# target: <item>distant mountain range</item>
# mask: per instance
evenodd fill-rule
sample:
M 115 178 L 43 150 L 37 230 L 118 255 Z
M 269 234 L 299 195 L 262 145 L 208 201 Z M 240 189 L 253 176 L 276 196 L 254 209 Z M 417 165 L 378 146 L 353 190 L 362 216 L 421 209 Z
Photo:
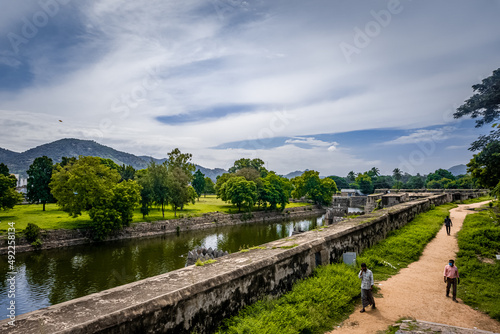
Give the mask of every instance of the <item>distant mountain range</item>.
M 36 157 L 46 156 L 52 159 L 54 163 L 62 162 L 62 157 L 95 156 L 112 160 L 119 165 L 130 165 L 136 169 L 142 169 L 146 168 L 151 160 L 161 164 L 168 159 L 165 158 L 161 159 L 157 159 L 147 156 L 138 156 L 117 150 L 90 140 L 70 139 L 63 139 L 39 146 L 20 153 L 0 148 L 0 162 L 7 165 L 11 173 L 18 174 L 27 178 L 26 172 Z M 196 165 L 196 168 L 200 170 L 205 176 L 209 177 L 215 182 L 217 176 L 228 171 L 220 168 L 211 169 Z
M 467 166 L 463 164 L 462 164 L 451 167 L 447 170 L 455 176 L 468 174 L 467 173 Z

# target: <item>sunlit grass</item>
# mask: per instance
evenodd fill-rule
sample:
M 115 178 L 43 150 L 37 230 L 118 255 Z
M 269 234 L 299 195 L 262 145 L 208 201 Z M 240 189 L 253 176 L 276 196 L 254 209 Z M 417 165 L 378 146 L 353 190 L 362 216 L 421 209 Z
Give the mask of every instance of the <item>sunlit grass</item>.
M 13 209 L 5 211 L 0 211 L 0 233 L 4 233 L 7 231 L 9 222 L 15 222 L 16 230 L 23 230 L 29 222 L 33 223 L 44 229 L 74 229 L 85 228 L 89 226 L 91 221 L 88 213 L 84 212 L 78 218 L 73 218 L 63 211 L 55 204 L 46 204 L 46 211 L 42 211 L 42 205 L 31 204 L 33 205 L 17 205 Z M 177 218 L 201 216 L 202 214 L 214 212 L 231 213 L 238 213 L 238 209 L 234 206 L 219 199 L 214 195 L 209 195 L 203 196 L 193 204 L 186 205 L 183 210 L 177 210 Z M 169 206 L 165 208 L 165 217 L 162 216 L 161 208 L 152 208 L 149 215 L 144 218 L 138 207 L 134 212 L 133 222 L 149 222 L 175 218 L 173 210 Z M 290 208 L 311 205 L 307 203 L 290 203 L 285 207 Z M 259 209 L 255 206 L 255 210 Z

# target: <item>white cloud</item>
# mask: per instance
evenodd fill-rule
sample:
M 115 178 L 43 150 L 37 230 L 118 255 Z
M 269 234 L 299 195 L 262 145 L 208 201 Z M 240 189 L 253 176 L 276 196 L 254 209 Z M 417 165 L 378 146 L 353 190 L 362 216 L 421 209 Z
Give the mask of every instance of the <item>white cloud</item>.
M 478 6 L 464 2 L 459 7 L 446 4 L 407 3 L 403 12 L 348 64 L 338 47 L 339 42 L 352 38 L 355 26 L 364 27 L 371 11 L 386 8 L 386 2 L 355 3 L 351 2 L 312 2 L 306 6 L 299 2 L 251 2 L 221 15 L 208 1 L 115 1 L 71 2 L 80 20 L 74 46 L 52 50 L 36 39 L 25 46 L 36 56 L 23 58 L 23 64 L 34 78 L 20 88 L 0 91 L 0 125 L 7 124 L 0 133 L 1 146 L 9 149 L 24 150 L 39 144 L 66 137 L 92 139 L 132 153 L 163 157 L 174 147 L 202 156 L 207 166 L 230 164 L 239 156 L 232 151 L 208 149 L 227 142 L 275 137 L 293 137 L 286 145 L 273 151 L 262 151 L 272 165 L 280 159 L 289 159 L 285 167 L 296 170 L 289 158 L 300 152 L 314 154 L 314 160 L 297 159 L 296 166 L 322 164 L 321 153 L 344 158 L 338 143 L 316 140 L 313 135 L 382 128 L 407 129 L 415 131 L 386 143 L 393 145 L 445 140 L 455 135 L 448 111 L 471 95 L 471 86 L 497 67 L 498 22 L 490 5 Z M 223 105 L 247 105 L 259 106 L 256 110 L 207 120 L 195 112 Z M 155 117 L 188 114 L 199 121 L 190 123 L 162 124 Z M 31 6 L 10 10 L 18 18 L 37 9 L 38 3 L 32 0 Z M 464 16 L 483 17 L 474 26 L 468 26 L 455 19 Z M 25 125 L 19 128 L 8 125 L 11 119 L 21 119 Z M 329 163 L 331 170 L 345 163 L 340 158 Z M 0 57 L 0 61 L 18 67 L 19 61 Z M 430 126 L 441 126 L 434 130 L 413 130 Z M 20 23 L 15 19 L 9 19 L 10 26 Z M 296 145 L 307 145 L 308 151 Z M 422 25 L 423 14 L 428 23 Z
M 383 144 L 390 145 L 413 144 L 425 142 L 436 142 L 443 141 L 450 138 L 454 135 L 455 127 L 448 126 L 437 129 L 430 130 L 422 129 L 415 131 L 409 135 L 399 137 L 393 140 L 389 141 Z

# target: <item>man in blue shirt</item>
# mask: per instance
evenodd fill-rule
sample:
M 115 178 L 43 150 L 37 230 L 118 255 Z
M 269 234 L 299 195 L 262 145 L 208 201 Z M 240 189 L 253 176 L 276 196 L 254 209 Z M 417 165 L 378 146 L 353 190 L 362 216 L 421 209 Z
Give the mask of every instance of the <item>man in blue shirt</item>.
M 365 263 L 361 263 L 361 270 L 358 275 L 361 280 L 361 295 L 362 303 L 363 309 L 362 307 L 361 313 L 365 312 L 365 307 L 372 305 L 372 309 L 375 308 L 375 302 L 372 293 L 374 282 L 373 275 L 372 271 L 368 269 Z

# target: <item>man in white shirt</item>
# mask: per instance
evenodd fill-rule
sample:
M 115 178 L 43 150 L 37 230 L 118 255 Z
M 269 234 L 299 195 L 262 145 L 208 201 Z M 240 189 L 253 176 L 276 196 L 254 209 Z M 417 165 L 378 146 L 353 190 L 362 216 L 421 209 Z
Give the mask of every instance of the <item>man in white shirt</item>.
M 357 276 L 361 279 L 361 295 L 362 303 L 363 309 L 362 307 L 361 313 L 365 312 L 365 307 L 372 304 L 372 309 L 375 308 L 375 302 L 372 294 L 372 290 L 374 283 L 373 275 L 372 271 L 368 269 L 365 263 L 361 263 L 361 270 Z

